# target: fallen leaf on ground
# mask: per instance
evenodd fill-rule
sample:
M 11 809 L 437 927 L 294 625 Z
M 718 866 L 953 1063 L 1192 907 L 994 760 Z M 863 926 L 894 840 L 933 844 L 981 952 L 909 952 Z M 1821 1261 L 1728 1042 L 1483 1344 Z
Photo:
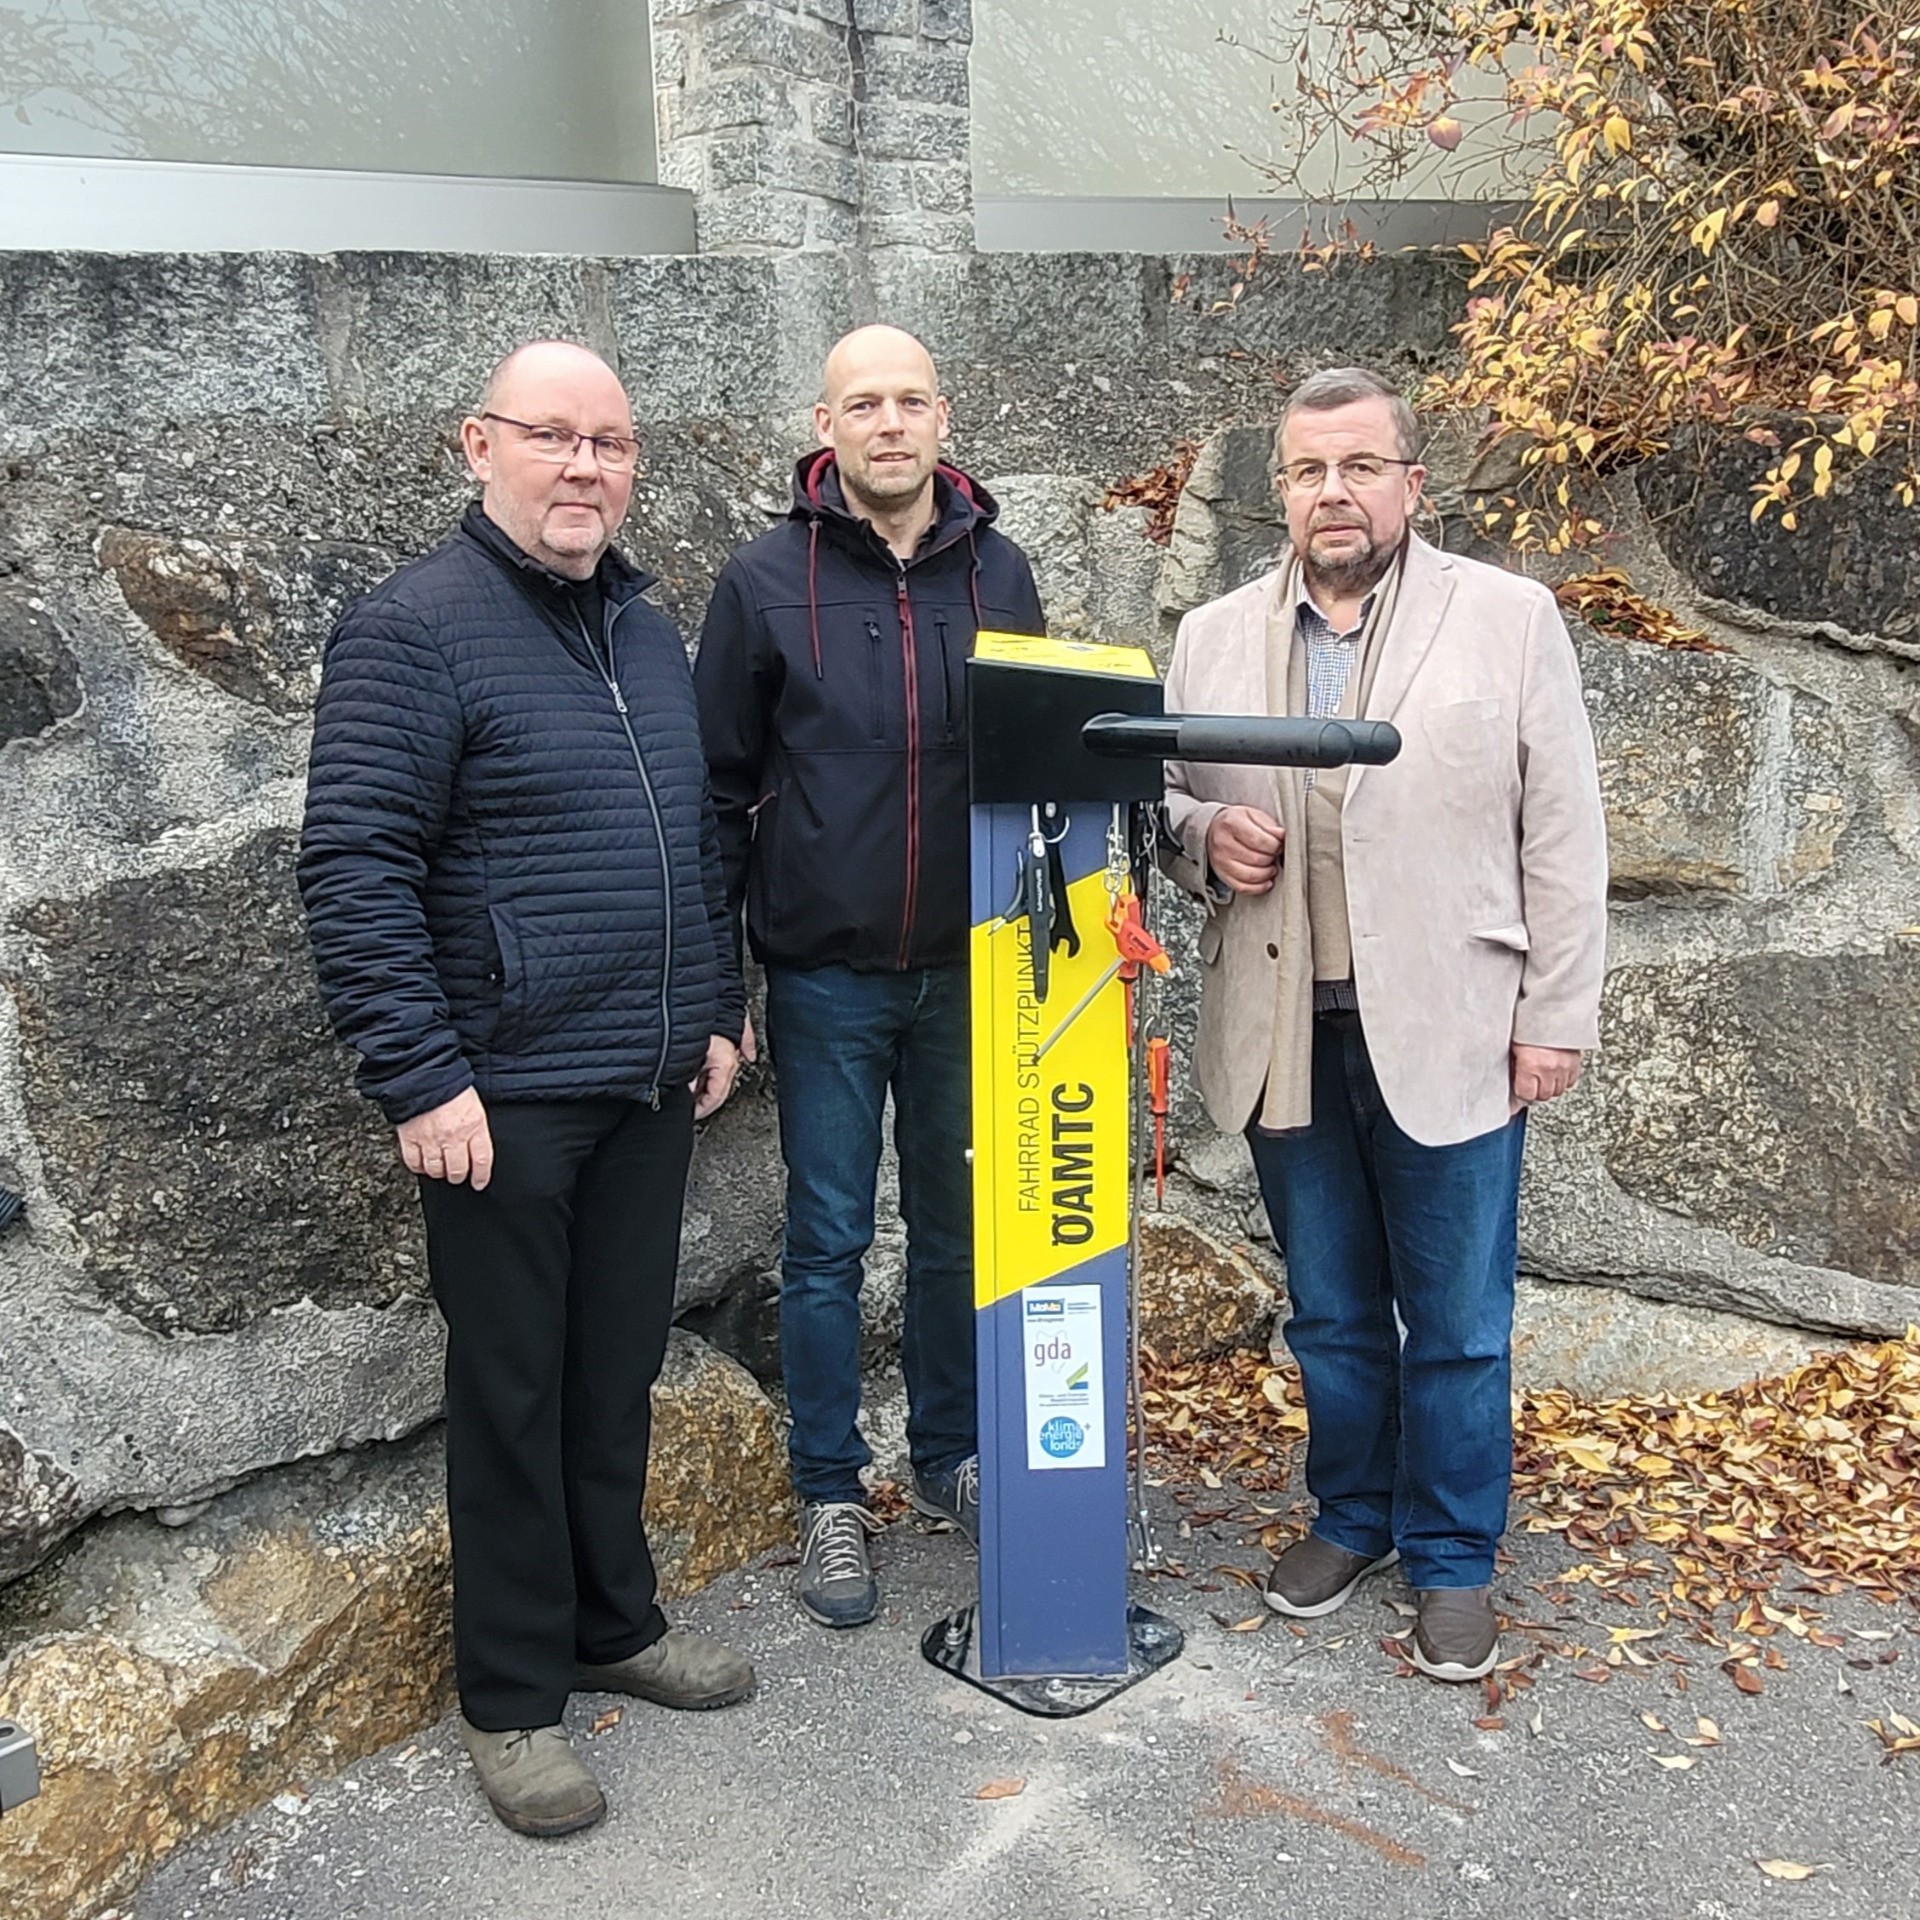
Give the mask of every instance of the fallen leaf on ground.
M 598 1736 L 618 1725 L 623 1717 L 624 1711 L 622 1707 L 615 1706 L 604 1710 L 595 1717 L 591 1724 L 590 1736 Z
M 990 1801 L 1011 1798 L 1023 1793 L 1026 1783 L 1022 1777 L 1010 1777 L 990 1781 L 981 1787 L 974 1796 L 977 1800 Z
M 1694 1755 L 1671 1755 L 1649 1754 L 1656 1764 L 1667 1770 L 1681 1771 L 1690 1769 L 1698 1763 Z
M 1889 1717 L 1892 1724 L 1888 1725 L 1877 1719 L 1867 1722 L 1869 1727 L 1881 1741 L 1887 1761 L 1903 1754 L 1920 1751 L 1920 1728 L 1903 1714 L 1893 1713 Z
M 1772 1878 L 1784 1881 L 1804 1881 L 1824 1868 L 1820 1865 L 1811 1865 L 1783 1859 L 1757 1859 L 1756 1863 L 1762 1872 Z
M 1446 1764 L 1453 1773 L 1459 1776 L 1469 1778 L 1480 1778 L 1479 1772 L 1450 1757 L 1446 1757 Z

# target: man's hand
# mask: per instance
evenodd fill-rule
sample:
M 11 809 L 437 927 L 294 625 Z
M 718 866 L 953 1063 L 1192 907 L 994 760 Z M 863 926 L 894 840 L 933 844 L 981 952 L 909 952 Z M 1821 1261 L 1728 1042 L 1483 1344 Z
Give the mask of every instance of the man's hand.
M 692 1086 L 694 1094 L 694 1119 L 703 1120 L 718 1110 L 731 1093 L 742 1058 L 742 1050 L 721 1035 L 712 1035 L 710 1039 L 705 1061 Z
M 1577 1050 L 1547 1048 L 1514 1043 L 1511 1049 L 1512 1113 L 1518 1113 L 1523 1107 L 1552 1100 L 1570 1091 L 1580 1077 L 1583 1055 Z
M 494 1150 L 484 1106 L 476 1091 L 471 1087 L 443 1105 L 401 1124 L 397 1130 L 400 1155 L 407 1168 L 416 1174 L 457 1183 L 468 1182 L 478 1192 L 489 1184 L 494 1162 Z
M 1277 878 L 1283 853 L 1285 833 L 1277 819 L 1262 811 L 1242 804 L 1224 807 L 1209 824 L 1206 846 L 1207 862 L 1212 871 L 1236 893 L 1259 894 L 1270 890 Z

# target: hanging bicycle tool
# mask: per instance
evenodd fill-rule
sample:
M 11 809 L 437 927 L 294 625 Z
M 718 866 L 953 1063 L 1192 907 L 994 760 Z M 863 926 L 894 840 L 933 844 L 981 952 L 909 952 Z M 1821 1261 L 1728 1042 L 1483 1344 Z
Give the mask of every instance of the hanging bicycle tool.
M 1150 656 L 1136 649 L 981 633 L 968 663 L 972 837 L 972 1139 L 982 1515 L 979 1601 L 933 1624 L 922 1641 L 928 1660 L 1024 1711 L 1053 1716 L 1084 1712 L 1177 1656 L 1183 1639 L 1174 1624 L 1128 1600 L 1129 1534 L 1143 1563 L 1151 1554 L 1140 1474 L 1140 1421 L 1128 1446 L 1129 1387 L 1136 1371 L 1137 1251 L 1150 1075 L 1156 1137 L 1166 1100 L 1165 1035 L 1146 1004 L 1168 964 L 1144 900 L 1148 815 L 1162 796 L 1162 760 L 1329 765 L 1392 759 L 1399 739 L 1384 723 L 1167 715 Z M 1105 925 L 1112 943 L 1073 930 Z

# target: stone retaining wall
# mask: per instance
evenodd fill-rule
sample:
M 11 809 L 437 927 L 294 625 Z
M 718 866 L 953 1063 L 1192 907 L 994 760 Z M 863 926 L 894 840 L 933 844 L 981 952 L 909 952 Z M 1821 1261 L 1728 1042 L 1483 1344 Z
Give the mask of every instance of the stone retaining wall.
M 853 320 L 887 314 L 930 339 L 955 403 L 955 455 L 1003 498 L 1008 530 L 1030 546 L 1056 630 L 1166 647 L 1179 611 L 1246 578 L 1280 542 L 1269 471 L 1279 384 L 1318 364 L 1360 359 L 1410 380 L 1446 352 L 1461 283 L 1453 261 L 1414 254 L 1317 273 L 1270 266 L 1235 300 L 1230 261 L 892 250 L 674 259 L 8 257 L 0 267 L 0 1178 L 28 1196 L 28 1222 L 0 1239 L 0 1579 L 21 1573 L 92 1513 L 185 1506 L 270 1464 L 413 1431 L 436 1410 L 438 1351 L 409 1194 L 314 1002 L 289 879 L 312 689 L 327 622 L 349 595 L 439 536 L 467 497 L 452 430 L 494 357 L 520 338 L 560 332 L 608 352 L 632 391 L 647 450 L 627 537 L 691 638 L 720 559 L 782 507 L 824 348 Z M 1826 1329 L 1897 1331 L 1920 1304 L 1920 934 L 1920 683 L 1892 581 L 1911 560 L 1906 522 L 1874 523 L 1878 570 L 1827 562 L 1835 587 L 1817 624 L 1770 544 L 1788 537 L 1684 517 L 1651 477 L 1619 502 L 1630 558 L 1724 647 L 1698 654 L 1580 634 L 1608 796 L 1618 891 L 1605 1054 L 1576 1097 L 1535 1127 L 1522 1258 L 1532 1271 Z M 689 1210 L 683 1312 L 764 1371 L 781 1190 L 763 1076 L 705 1131 Z M 1267 1261 L 1245 1152 L 1213 1137 L 1183 1090 L 1175 1115 L 1175 1208 Z M 1145 511 L 1101 507 L 1110 482 L 1161 464 L 1185 438 L 1204 443 L 1166 548 L 1147 540 Z M 900 1241 L 890 1222 L 874 1261 L 876 1336 L 884 1336 Z M 1443 538 L 1464 460 L 1443 448 L 1435 461 Z M 1194 968 L 1174 986 L 1175 1033 L 1189 1030 Z

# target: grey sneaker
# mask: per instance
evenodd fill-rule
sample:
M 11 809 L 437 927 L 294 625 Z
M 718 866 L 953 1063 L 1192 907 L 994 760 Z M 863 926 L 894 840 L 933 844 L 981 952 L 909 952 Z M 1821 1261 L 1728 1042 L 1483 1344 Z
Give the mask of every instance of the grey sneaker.
M 1323 1617 L 1341 1608 L 1364 1577 L 1394 1565 L 1399 1556 L 1394 1549 L 1377 1558 L 1345 1550 L 1310 1533 L 1288 1546 L 1277 1558 L 1264 1583 L 1267 1605 L 1280 1614 L 1303 1619 Z
M 1498 1656 L 1498 1622 L 1488 1586 L 1470 1589 L 1426 1589 L 1417 1593 L 1417 1615 L 1411 1642 L 1412 1663 L 1421 1671 L 1438 1680 L 1457 1683 L 1480 1679 L 1493 1669 Z
M 573 1749 L 564 1728 L 559 1725 L 495 1733 L 478 1730 L 461 1715 L 460 1731 L 485 1795 L 498 1819 L 515 1832 L 538 1837 L 556 1837 L 591 1827 L 606 1814 L 606 1802 L 591 1772 Z
M 579 1690 L 616 1692 L 631 1695 L 671 1708 L 690 1710 L 718 1709 L 745 1699 L 754 1690 L 754 1669 L 743 1656 L 717 1639 L 672 1627 L 660 1640 L 622 1661 L 605 1665 L 578 1664 L 575 1684 Z
M 878 1610 L 879 1592 L 867 1551 L 867 1534 L 879 1531 L 881 1524 L 861 1502 L 840 1501 L 807 1503 L 801 1515 L 801 1561 L 796 1592 L 802 1608 L 818 1623 L 833 1628 L 853 1627 L 870 1621 Z
M 951 1470 L 924 1475 L 915 1472 L 908 1502 L 918 1513 L 959 1528 L 977 1549 L 979 1538 L 979 1464 L 977 1454 L 967 1457 Z

